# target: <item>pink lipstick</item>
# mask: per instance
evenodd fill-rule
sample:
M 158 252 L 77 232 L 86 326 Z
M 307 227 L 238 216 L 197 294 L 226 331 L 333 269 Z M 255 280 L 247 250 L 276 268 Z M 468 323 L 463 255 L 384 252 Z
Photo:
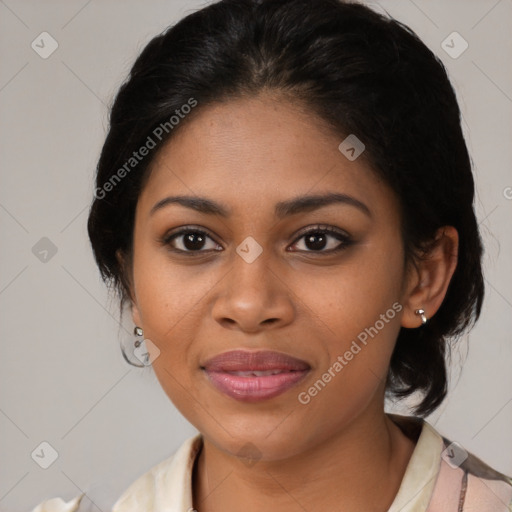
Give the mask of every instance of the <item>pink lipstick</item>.
M 210 381 L 218 390 L 231 397 L 242 401 L 253 402 L 269 399 L 281 394 L 301 381 L 310 370 L 310 365 L 304 361 L 283 353 L 272 351 L 262 351 L 252 352 L 240 350 L 235 350 L 222 353 L 208 360 L 201 366 Z

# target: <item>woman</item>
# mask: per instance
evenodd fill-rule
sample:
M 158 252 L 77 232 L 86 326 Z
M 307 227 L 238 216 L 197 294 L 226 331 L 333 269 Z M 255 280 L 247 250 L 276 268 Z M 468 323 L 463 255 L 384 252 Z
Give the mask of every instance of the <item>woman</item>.
M 484 293 L 481 263 L 482 248 L 473 207 L 474 185 L 469 156 L 461 130 L 459 106 L 444 67 L 410 29 L 363 6 L 334 0 L 222 0 L 186 17 L 146 46 L 119 92 L 111 112 L 110 129 L 101 154 L 88 226 L 94 254 L 103 278 L 118 290 L 122 308 L 129 307 L 137 334 L 132 356 L 152 366 L 167 396 L 200 433 L 183 444 L 177 453 L 137 479 L 117 500 L 113 512 L 304 510 L 397 511 L 507 511 L 512 501 L 512 481 L 442 435 L 423 419 L 443 402 L 447 388 L 445 350 L 479 317 Z M 402 398 L 417 392 L 422 396 L 411 417 L 384 413 L 384 397 Z M 79 496 L 66 504 L 57 498 L 43 503 L 34 510 L 82 510 Z

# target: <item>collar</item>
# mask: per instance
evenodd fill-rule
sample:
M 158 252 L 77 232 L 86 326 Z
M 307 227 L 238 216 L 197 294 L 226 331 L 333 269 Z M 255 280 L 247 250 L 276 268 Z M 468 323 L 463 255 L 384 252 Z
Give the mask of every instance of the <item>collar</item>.
M 443 438 L 425 419 L 409 416 L 404 416 L 388 413 L 387 415 L 397 424 L 408 437 L 415 438 L 414 432 L 421 428 L 416 445 L 408 464 L 397 494 L 388 512 L 422 512 L 426 511 L 434 490 L 440 468 L 441 455 L 443 448 Z
M 173 456 L 161 462 L 134 482 L 113 505 L 112 512 L 138 512 L 142 510 L 149 512 L 189 512 L 193 511 L 192 496 L 192 474 L 195 460 L 202 446 L 203 439 L 200 433 L 184 442 Z M 407 467 L 398 492 L 388 512 L 426 512 L 439 472 L 443 441 L 442 437 L 431 425 L 421 418 L 386 413 L 411 439 L 418 436 L 416 445 Z

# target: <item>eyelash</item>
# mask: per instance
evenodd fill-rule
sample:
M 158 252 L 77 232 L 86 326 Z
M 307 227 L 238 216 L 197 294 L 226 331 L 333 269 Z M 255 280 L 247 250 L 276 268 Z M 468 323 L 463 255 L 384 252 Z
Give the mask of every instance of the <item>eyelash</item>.
M 354 242 L 349 235 L 342 231 L 325 225 L 319 225 L 308 229 L 299 233 L 292 245 L 294 245 L 309 234 L 327 234 L 336 237 L 341 243 L 337 248 L 328 250 L 320 250 L 316 251 L 312 250 L 300 251 L 299 252 L 323 254 L 331 254 L 339 252 L 345 249 Z M 194 233 L 207 237 L 217 243 L 209 233 L 201 229 L 195 228 L 191 226 L 186 226 L 178 231 L 164 236 L 160 241 L 164 246 L 168 246 L 170 251 L 182 254 L 194 255 L 218 250 L 216 249 L 191 251 L 187 250 L 177 249 L 171 246 L 171 242 L 175 239 L 186 234 Z

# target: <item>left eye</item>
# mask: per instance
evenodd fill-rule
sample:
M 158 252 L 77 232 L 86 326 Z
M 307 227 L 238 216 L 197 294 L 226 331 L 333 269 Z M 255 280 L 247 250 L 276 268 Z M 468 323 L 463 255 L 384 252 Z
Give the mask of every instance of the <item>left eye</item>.
M 299 241 L 304 239 L 303 245 L 307 248 L 305 249 L 298 249 L 307 252 L 333 252 L 341 250 L 347 247 L 351 241 L 349 236 L 342 232 L 331 228 L 316 228 L 303 233 L 297 240 Z M 296 241 L 294 245 L 299 244 Z

